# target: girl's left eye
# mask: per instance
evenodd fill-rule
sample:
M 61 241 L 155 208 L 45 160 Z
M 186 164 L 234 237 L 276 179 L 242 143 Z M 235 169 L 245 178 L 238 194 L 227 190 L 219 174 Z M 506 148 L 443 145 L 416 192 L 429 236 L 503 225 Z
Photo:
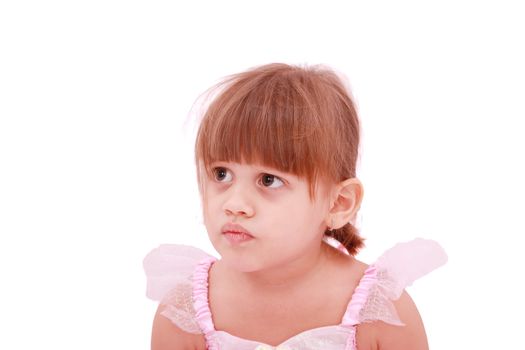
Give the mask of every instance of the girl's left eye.
M 261 177 L 260 181 L 263 186 L 266 187 L 274 188 L 278 188 L 284 185 L 283 181 L 277 177 L 273 175 L 269 174 L 263 174 Z

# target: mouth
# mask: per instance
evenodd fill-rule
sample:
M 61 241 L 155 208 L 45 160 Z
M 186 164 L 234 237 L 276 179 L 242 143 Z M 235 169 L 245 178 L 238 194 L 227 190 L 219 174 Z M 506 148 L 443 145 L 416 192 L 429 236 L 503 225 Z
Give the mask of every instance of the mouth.
M 247 230 L 240 225 L 231 223 L 228 223 L 222 227 L 221 231 L 225 238 L 232 244 L 239 244 L 254 239 L 254 236 Z

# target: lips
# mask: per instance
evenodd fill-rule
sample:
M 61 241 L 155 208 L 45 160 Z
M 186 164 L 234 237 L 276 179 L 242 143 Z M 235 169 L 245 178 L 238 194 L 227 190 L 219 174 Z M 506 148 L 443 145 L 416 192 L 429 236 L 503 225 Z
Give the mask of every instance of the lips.
M 233 247 L 242 247 L 250 241 L 254 240 L 254 236 L 247 230 L 240 225 L 231 223 L 228 223 L 222 227 L 222 232 L 223 236 L 229 243 Z
M 224 234 L 236 234 L 240 235 L 244 237 L 246 236 L 250 238 L 254 238 L 254 237 L 250 232 L 240 225 L 231 223 L 230 223 L 223 225 L 221 232 Z

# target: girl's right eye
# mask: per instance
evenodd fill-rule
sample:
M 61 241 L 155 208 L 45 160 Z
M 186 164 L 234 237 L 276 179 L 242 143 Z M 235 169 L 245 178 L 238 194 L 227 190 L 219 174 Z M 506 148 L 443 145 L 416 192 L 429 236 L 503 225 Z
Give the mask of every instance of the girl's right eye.
M 212 170 L 213 174 L 215 180 L 219 182 L 228 182 L 232 180 L 232 176 L 228 169 L 221 167 L 217 167 Z

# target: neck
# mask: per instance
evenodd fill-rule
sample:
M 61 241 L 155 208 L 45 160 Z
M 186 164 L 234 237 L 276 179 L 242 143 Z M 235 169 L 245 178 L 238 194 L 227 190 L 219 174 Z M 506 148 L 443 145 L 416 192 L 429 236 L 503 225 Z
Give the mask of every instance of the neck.
M 311 283 L 319 274 L 323 270 L 322 267 L 326 264 L 329 257 L 333 253 L 326 243 L 322 243 L 320 246 L 314 247 L 308 252 L 305 252 L 298 258 L 286 263 L 286 265 L 278 265 L 266 269 L 253 272 L 238 273 L 235 277 L 236 281 L 251 290 L 261 293 L 267 292 L 272 293 L 279 292 L 283 290 L 288 291 L 304 287 Z

